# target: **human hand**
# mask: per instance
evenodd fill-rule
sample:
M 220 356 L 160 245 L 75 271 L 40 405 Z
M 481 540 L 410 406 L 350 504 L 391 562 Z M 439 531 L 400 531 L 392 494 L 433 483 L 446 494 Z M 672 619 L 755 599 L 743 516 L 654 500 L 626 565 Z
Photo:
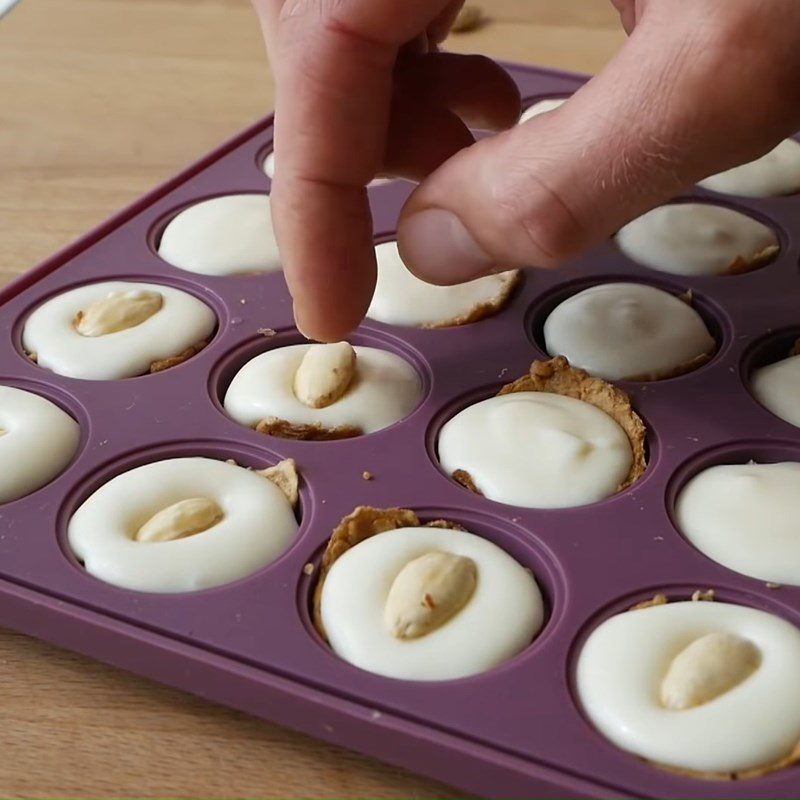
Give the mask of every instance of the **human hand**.
M 515 123 L 519 109 L 516 91 L 503 72 L 485 59 L 434 52 L 461 4 L 435 0 L 256 0 L 277 82 L 276 153 L 280 168 L 272 187 L 273 216 L 299 328 L 312 339 L 339 340 L 362 320 L 374 288 L 375 266 L 369 210 L 364 186 L 379 172 L 424 179 L 403 208 L 397 238 L 405 262 L 419 277 L 434 283 L 457 283 L 512 266 L 552 267 L 611 234 L 623 224 L 703 177 L 760 156 L 800 126 L 800 4 L 785 0 L 614 0 L 630 39 L 610 63 L 560 108 L 474 144 L 466 125 L 501 129 Z

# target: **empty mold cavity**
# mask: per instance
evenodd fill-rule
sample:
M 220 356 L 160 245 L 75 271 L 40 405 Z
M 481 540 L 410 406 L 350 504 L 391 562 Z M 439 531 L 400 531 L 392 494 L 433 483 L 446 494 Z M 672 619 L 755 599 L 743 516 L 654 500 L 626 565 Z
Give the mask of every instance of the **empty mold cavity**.
M 305 527 L 303 520 L 311 517 L 312 494 L 299 466 L 299 496 L 295 507 L 269 501 L 276 514 L 276 543 L 234 563 L 225 563 L 217 570 L 218 561 L 224 562 L 229 552 L 219 537 L 211 546 L 202 545 L 203 553 L 184 551 L 179 542 L 199 541 L 205 531 L 234 517 L 243 509 L 253 517 L 253 508 L 248 510 L 253 486 L 226 484 L 205 480 L 205 488 L 196 490 L 185 479 L 186 472 L 179 472 L 178 487 L 149 482 L 147 498 L 141 494 L 143 509 L 125 508 L 118 520 L 113 519 L 119 505 L 105 500 L 109 530 L 117 532 L 123 548 L 106 548 L 107 535 L 95 553 L 95 570 L 87 571 L 83 559 L 76 556 L 69 538 L 70 521 L 87 500 L 111 481 L 135 469 L 170 459 L 197 458 L 209 459 L 223 466 L 230 461 L 248 470 L 263 470 L 283 462 L 283 457 L 270 450 L 227 441 L 199 440 L 195 442 L 174 442 L 131 452 L 105 464 L 88 475 L 69 493 L 59 509 L 57 525 L 58 544 L 67 561 L 88 578 L 119 589 L 157 594 L 173 594 L 209 590 L 233 585 L 272 569 L 289 555 L 303 538 Z M 222 512 L 222 519 L 179 518 L 178 513 L 172 514 L 165 522 L 189 528 L 186 536 L 162 538 L 157 536 L 134 542 L 134 533 L 161 512 L 177 503 L 197 497 L 212 500 Z M 90 537 L 82 540 L 84 556 L 87 547 L 97 547 L 98 534 L 105 534 L 104 524 L 93 526 Z M 136 567 L 136 574 L 126 572 L 128 562 Z M 252 569 L 242 561 L 259 564 Z M 163 588 L 152 588 L 163 579 Z M 148 563 L 151 570 L 159 575 L 147 574 Z M 190 571 L 194 562 L 197 572 Z M 198 532 L 192 534 L 191 524 Z
M 269 195 L 265 192 L 232 192 L 198 198 L 170 211 L 158 219 L 149 232 L 148 241 L 152 250 L 163 262 L 183 271 L 216 277 L 280 272 L 282 268 L 276 240 L 272 226 Z
M 557 628 L 563 612 L 566 593 L 566 576 L 555 554 L 536 536 L 535 532 L 514 521 L 500 518 L 480 511 L 449 507 L 415 506 L 405 506 L 416 514 L 422 524 L 442 520 L 452 523 L 496 545 L 532 573 L 540 591 L 544 610 L 543 620 L 538 632 L 527 646 L 515 655 L 488 670 L 465 677 L 445 680 L 446 684 L 468 681 L 491 680 L 501 677 L 504 671 L 523 667 L 528 658 L 535 658 L 540 649 L 551 639 L 552 632 Z M 310 553 L 300 577 L 297 588 L 297 603 L 301 620 L 309 635 L 331 660 L 357 671 L 362 670 L 339 657 L 325 640 L 314 623 L 314 601 L 322 560 L 332 530 L 326 532 L 326 543 Z M 385 680 L 407 680 L 384 677 Z M 426 683 L 412 680 L 411 683 Z
M 742 379 L 755 400 L 771 413 L 795 427 L 800 427 L 800 395 L 797 388 L 800 383 L 800 325 L 772 332 L 760 338 L 745 351 L 741 363 L 741 371 Z M 775 366 L 779 362 L 786 362 L 779 368 Z M 766 367 L 770 368 L 765 372 L 761 371 Z
M 73 397 L 54 386 L 0 377 L 0 445 L 3 477 L 0 481 L 0 508 L 5 509 L 15 502 L 26 498 L 46 488 L 70 469 L 80 456 L 89 437 L 90 425 L 88 416 L 83 406 Z M 4 403 L 1 395 L 4 389 L 18 390 L 35 396 L 34 400 L 45 400 L 69 418 L 66 425 L 60 424 L 64 417 L 50 418 L 47 407 L 31 416 L 22 405 L 24 398 L 13 393 L 20 408 L 10 409 Z M 26 423 L 30 428 L 29 434 L 21 439 L 25 453 L 20 458 L 18 447 L 9 450 L 3 447 L 3 437 L 9 435 L 18 426 L 23 427 Z M 19 462 L 24 459 L 28 461 L 24 471 L 19 471 Z M 41 471 L 30 465 L 40 461 L 45 468 Z M 44 413 L 47 417 L 39 417 L 38 413 Z
M 796 538 L 790 529 L 794 516 L 789 509 L 780 510 L 779 504 L 789 502 L 800 495 L 800 465 L 800 445 L 789 441 L 745 440 L 710 449 L 688 460 L 677 469 L 668 483 L 665 499 L 668 513 L 675 531 L 706 558 L 733 573 L 744 575 L 767 584 L 800 585 L 800 571 L 797 571 Z M 735 469 L 714 474 L 701 485 L 693 484 L 693 494 L 686 494 L 690 484 L 709 470 L 729 465 Z M 788 463 L 790 472 L 774 473 L 749 469 L 750 465 L 772 465 Z M 702 501 L 713 503 L 724 510 L 702 516 Z M 682 509 L 684 515 L 692 514 L 692 522 L 685 516 L 682 525 L 678 508 L 683 501 L 691 505 Z M 731 507 L 732 519 L 726 522 L 723 515 Z M 773 478 L 769 483 L 764 483 L 767 477 Z M 736 510 L 739 502 L 745 504 Z
M 659 382 L 678 378 L 704 368 L 718 357 L 725 347 L 728 340 L 730 326 L 723 312 L 703 294 L 666 281 L 633 279 L 627 276 L 618 276 L 610 275 L 597 278 L 581 279 L 559 285 L 537 297 L 530 305 L 525 316 L 525 329 L 530 340 L 541 352 L 549 357 L 544 334 L 545 323 L 552 312 L 563 302 L 589 288 L 615 283 L 631 283 L 658 289 L 680 298 L 685 298 L 690 305 L 699 315 L 716 344 L 715 350 L 707 361 L 699 362 L 696 366 L 671 377 L 659 378 Z M 615 380 L 614 383 L 625 383 L 625 380 Z
M 476 502 L 540 512 L 562 513 L 575 509 L 611 502 L 627 492 L 640 487 L 642 482 L 652 474 L 658 455 L 657 448 L 657 439 L 646 418 L 641 415 L 634 405 L 634 410 L 643 422 L 645 429 L 644 452 L 644 471 L 630 484 L 618 491 L 612 491 L 604 497 L 586 502 L 575 502 L 559 506 L 555 505 L 529 506 L 510 503 L 484 496 L 478 491 L 474 484 L 481 482 L 478 478 L 470 475 L 469 470 L 454 464 L 456 472 L 448 471 L 442 464 L 439 451 L 442 429 L 460 413 L 477 404 L 495 397 L 503 386 L 507 385 L 510 381 L 481 387 L 463 395 L 442 407 L 434 416 L 429 425 L 426 436 L 426 445 L 430 459 L 442 474 L 474 498 Z M 567 449 L 571 452 L 574 447 L 581 447 L 578 438 L 566 433 L 565 437 Z M 543 396 L 558 397 L 554 393 L 542 392 Z M 521 451 L 523 445 L 515 439 L 515 443 Z
M 238 406 L 238 415 L 243 421 L 246 414 L 249 422 L 240 422 L 229 415 L 225 408 L 226 397 L 233 381 L 243 368 L 263 354 L 288 347 L 310 344 L 295 328 L 275 330 L 264 328 L 258 336 L 245 342 L 222 358 L 211 371 L 209 388 L 212 399 L 219 410 L 235 423 L 278 439 L 304 439 L 314 441 L 350 438 L 363 435 L 353 423 L 338 422 L 327 412 L 336 410 L 336 402 L 318 410 L 304 406 L 283 383 L 285 397 L 281 405 L 304 415 L 302 419 L 280 420 L 274 424 L 258 425 L 262 418 L 277 416 L 266 412 L 262 417 L 259 408 L 246 401 L 245 395 L 250 395 L 242 383 Z M 404 422 L 416 413 L 429 393 L 431 378 L 427 362 L 421 354 L 400 339 L 388 334 L 362 329 L 350 337 L 349 342 L 355 347 L 366 347 L 385 352 L 394 357 L 390 363 L 404 372 L 396 375 L 407 374 L 410 379 L 416 376 L 416 403 L 409 399 L 407 412 L 399 419 L 373 431 L 384 430 Z M 357 390 L 359 378 L 357 359 L 354 373 L 350 385 Z M 331 436 L 329 426 L 347 425 L 337 432 Z M 261 381 L 261 377 L 252 376 L 248 381 L 248 386 Z M 313 428 L 315 423 L 327 427 L 308 431 L 309 426 Z M 292 426 L 282 425 L 282 421 L 295 424 Z M 356 414 L 355 410 L 347 410 L 348 415 Z M 346 390 L 342 400 L 348 399 Z M 408 385 L 412 393 L 415 387 Z M 372 369 L 381 369 L 373 364 Z
M 642 215 L 621 228 L 615 236 L 615 243 L 622 255 L 636 263 L 653 270 L 689 279 L 703 277 L 733 277 L 758 270 L 770 264 L 780 256 L 784 238 L 774 222 L 763 215 L 730 203 L 709 201 L 696 198 L 677 198 Z
M 227 312 L 222 300 L 206 291 L 202 297 L 197 294 L 194 286 L 175 281 L 123 275 L 106 280 L 67 285 L 32 302 L 12 326 L 12 337 L 16 350 L 25 361 L 36 363 L 42 370 L 77 379 L 112 381 L 143 377 L 180 366 L 191 361 L 214 341 Z M 82 336 L 75 326 L 88 321 L 87 333 Z M 94 289 L 106 283 L 110 291 L 97 293 Z M 115 295 L 113 304 L 106 302 L 109 293 Z

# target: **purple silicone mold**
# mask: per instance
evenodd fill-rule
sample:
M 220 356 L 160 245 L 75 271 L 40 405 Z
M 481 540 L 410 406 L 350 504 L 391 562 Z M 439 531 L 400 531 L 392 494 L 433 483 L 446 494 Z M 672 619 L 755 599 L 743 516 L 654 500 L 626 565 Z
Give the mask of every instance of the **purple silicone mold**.
M 800 198 L 739 199 L 699 190 L 687 196 L 728 205 L 772 224 L 781 237 L 781 254 L 766 268 L 731 278 L 672 276 L 632 263 L 610 241 L 555 271 L 528 272 L 503 312 L 470 326 L 436 330 L 401 328 L 366 320 L 352 341 L 390 349 L 412 362 L 424 381 L 423 400 L 405 420 L 368 436 L 333 442 L 297 442 L 256 434 L 224 416 L 220 401 L 235 371 L 253 354 L 296 341 L 291 302 L 281 273 L 212 278 L 176 269 L 159 258 L 154 248 L 165 222 L 183 207 L 214 195 L 270 191 L 260 163 L 270 146 L 272 120 L 254 126 L 0 293 L 0 382 L 38 391 L 66 408 L 82 425 L 82 441 L 74 461 L 50 485 L 0 508 L 0 624 L 486 796 L 791 798 L 800 795 L 800 772 L 794 767 L 748 782 L 703 782 L 661 771 L 610 745 L 585 720 L 572 688 L 573 657 L 587 633 L 605 616 L 660 591 L 683 598 L 699 587 L 800 621 L 800 587 L 773 589 L 714 563 L 694 549 L 674 527 L 670 514 L 676 488 L 702 466 L 741 457 L 800 459 L 800 432 L 755 403 L 747 385 L 752 367 L 784 356 L 800 327 L 797 220 Z M 591 506 L 557 510 L 521 509 L 471 495 L 442 472 L 436 460 L 436 436 L 442 421 L 458 407 L 525 373 L 532 359 L 542 356 L 541 323 L 555 301 L 594 282 L 609 279 L 647 282 L 677 293 L 691 289 L 721 348 L 703 368 L 671 380 L 624 384 L 649 428 L 650 463 L 645 477 L 623 493 Z M 314 633 L 308 606 L 313 579 L 304 573 L 306 563 L 318 563 L 325 542 L 338 521 L 358 504 L 413 507 L 423 518 L 450 517 L 505 548 L 535 573 L 547 600 L 548 620 L 536 640 L 513 660 L 481 676 L 443 683 L 405 682 L 365 673 L 337 658 Z M 105 480 L 137 464 L 177 455 L 206 455 L 257 467 L 294 456 L 303 475 L 298 536 L 272 565 L 227 586 L 179 595 L 144 594 L 111 587 L 86 574 L 65 546 L 65 525 L 76 505 Z M 218 317 L 218 331 L 209 346 L 186 363 L 162 373 L 118 382 L 79 381 L 55 375 L 26 360 L 19 346 L 20 327 L 28 311 L 53 294 L 82 283 L 119 277 L 163 283 L 188 290 L 211 305 Z M 569 95 L 584 81 L 583 77 L 511 66 L 527 106 L 539 98 Z M 389 240 L 412 183 L 396 181 L 370 189 L 376 240 Z

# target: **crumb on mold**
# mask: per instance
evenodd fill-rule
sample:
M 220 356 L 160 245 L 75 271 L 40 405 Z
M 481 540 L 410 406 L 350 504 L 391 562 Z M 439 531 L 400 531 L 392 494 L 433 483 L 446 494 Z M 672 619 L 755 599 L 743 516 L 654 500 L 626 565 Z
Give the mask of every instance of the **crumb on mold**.
M 715 591 L 712 589 L 702 590 L 698 589 L 693 592 L 691 596 L 691 600 L 695 602 L 702 601 L 714 601 L 715 597 Z
M 365 470 L 365 471 L 362 472 L 362 476 L 363 480 L 368 481 L 369 481 L 373 480 L 373 476 L 371 472 Z
M 303 569 L 303 573 L 308 576 L 312 575 L 315 570 L 314 564 L 309 562 L 304 565 Z
M 266 327 L 262 327 L 257 329 L 257 333 L 262 336 L 267 337 L 271 337 L 276 335 L 276 331 L 272 328 Z

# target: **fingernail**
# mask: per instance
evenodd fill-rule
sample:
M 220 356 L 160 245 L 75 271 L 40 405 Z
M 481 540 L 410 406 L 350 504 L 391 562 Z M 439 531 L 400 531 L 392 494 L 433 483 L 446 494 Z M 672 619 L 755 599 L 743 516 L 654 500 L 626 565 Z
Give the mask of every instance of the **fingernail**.
M 414 213 L 401 221 L 398 239 L 402 258 L 409 268 L 419 277 L 429 282 L 446 285 L 462 282 L 473 279 L 492 271 L 495 264 L 493 260 L 477 243 L 457 216 L 448 210 L 433 208 Z

